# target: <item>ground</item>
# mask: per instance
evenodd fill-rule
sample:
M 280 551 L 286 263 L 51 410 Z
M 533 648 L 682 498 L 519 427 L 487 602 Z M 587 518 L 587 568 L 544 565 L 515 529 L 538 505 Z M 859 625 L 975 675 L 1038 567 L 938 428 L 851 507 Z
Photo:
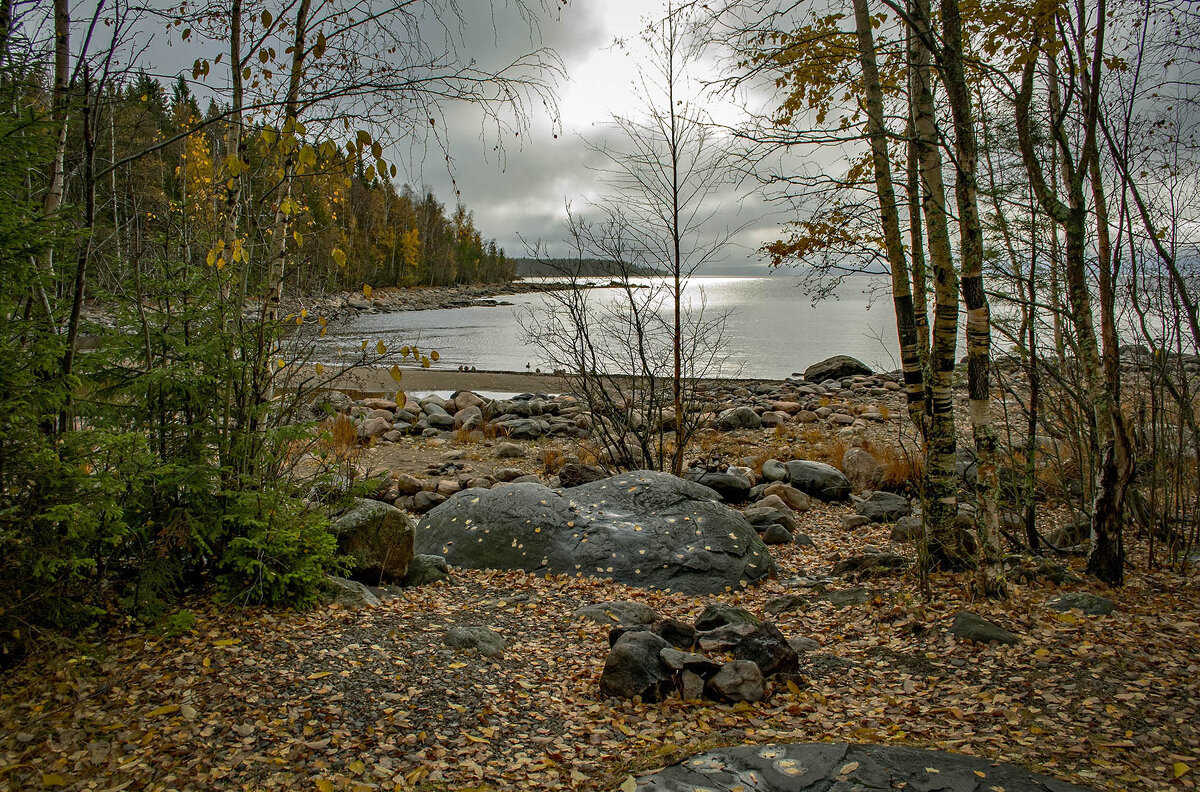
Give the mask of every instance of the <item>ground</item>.
M 306 614 L 192 605 L 197 621 L 175 638 L 129 628 L 35 658 L 7 677 L 0 699 L 0 789 L 173 789 L 616 789 L 631 775 L 721 744 L 818 741 L 877 742 L 943 749 L 1000 759 L 1101 790 L 1191 789 L 1200 766 L 1200 608 L 1196 581 L 1167 571 L 1144 571 L 1135 544 L 1128 586 L 1107 591 L 1090 579 L 1061 589 L 1048 584 L 1014 586 L 1007 602 L 965 602 L 963 577 L 935 577 L 931 602 L 919 597 L 915 580 L 902 576 L 867 582 L 878 594 L 871 603 L 839 609 L 821 602 L 777 618 L 785 635 L 812 637 L 822 648 L 804 659 L 808 687 L 779 687 L 764 704 L 727 705 L 674 700 L 652 705 L 598 698 L 598 680 L 607 646 L 606 628 L 570 618 L 581 605 L 617 599 L 644 601 L 665 615 L 690 621 L 704 606 L 705 598 L 638 590 L 601 580 L 456 570 L 451 581 L 405 591 L 373 609 L 327 607 Z M 887 545 L 887 527 L 849 535 L 840 525 L 847 507 L 823 505 L 803 517 L 816 548 L 778 548 L 780 579 L 720 598 L 762 614 L 766 601 L 790 592 L 789 578 L 827 572 L 835 561 L 867 545 Z M 965 607 L 982 614 L 1022 636 L 1018 646 L 982 646 L 953 640 L 946 631 L 954 613 Z M 455 625 L 487 625 L 503 634 L 510 646 L 502 658 L 490 661 L 443 645 L 444 633 Z M 1102 618 L 1045 609 L 1045 599 L 1066 590 L 1090 590 L 1113 598 L 1119 610 Z

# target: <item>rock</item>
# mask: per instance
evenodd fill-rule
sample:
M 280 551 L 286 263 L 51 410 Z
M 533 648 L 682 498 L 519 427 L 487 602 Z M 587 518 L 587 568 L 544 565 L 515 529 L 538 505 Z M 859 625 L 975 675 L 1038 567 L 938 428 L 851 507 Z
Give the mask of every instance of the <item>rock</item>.
M 793 534 L 780 524 L 771 524 L 763 533 L 761 537 L 764 544 L 771 546 L 786 545 L 794 543 L 795 539 Z
M 842 518 L 842 525 L 845 530 L 851 531 L 864 526 L 870 524 L 871 520 L 866 516 L 859 514 L 845 515 Z
M 606 697 L 631 698 L 639 695 L 645 703 L 660 701 L 669 691 L 673 674 L 660 657 L 661 650 L 670 648 L 666 641 L 649 631 L 637 631 L 623 634 L 610 651 L 606 659 L 599 683 L 601 694 Z
M 777 460 L 768 460 L 762 463 L 762 477 L 764 481 L 787 481 L 787 469 L 781 461 Z
M 764 611 L 772 615 L 778 616 L 783 613 L 802 609 L 810 604 L 813 600 L 812 596 L 797 594 L 790 594 L 768 600 L 764 606 Z
M 955 616 L 949 631 L 956 637 L 982 643 L 993 641 L 1010 645 L 1018 643 L 1019 639 L 1016 635 L 976 614 L 966 611 L 958 611 Z
M 839 380 L 857 375 L 872 375 L 872 370 L 862 362 L 852 357 L 844 355 L 837 355 L 814 364 L 805 369 L 803 378 L 809 382 L 818 383 L 833 379 Z
M 779 496 L 771 494 L 760 499 L 753 504 L 753 508 L 768 509 L 774 509 L 786 515 L 793 525 L 797 525 L 794 518 L 792 509 Z
M 705 686 L 705 679 L 701 676 L 686 669 L 680 673 L 680 690 L 681 698 L 687 701 L 697 701 L 703 698 Z
M 815 547 L 815 543 L 809 535 L 802 533 L 797 533 L 793 535 L 793 543 L 802 546 Z
M 360 582 L 326 574 L 326 579 L 329 591 L 332 595 L 332 601 L 346 608 L 354 609 L 359 608 L 372 607 L 380 605 L 380 600 L 367 586 Z
M 478 406 L 469 406 L 456 411 L 453 416 L 454 428 L 458 430 L 470 431 L 481 427 L 484 421 L 482 411 Z
M 859 503 L 856 508 L 857 513 L 876 523 L 892 522 L 911 513 L 911 506 L 907 498 L 895 493 L 880 491 L 875 491 L 867 498 Z
M 920 540 L 923 534 L 923 519 L 921 515 L 911 515 L 897 520 L 893 526 L 891 534 L 891 540 L 898 542 L 915 542 Z
M 708 682 L 706 688 L 714 697 L 733 702 L 745 701 L 752 702 L 762 701 L 765 694 L 765 680 L 758 666 L 747 660 L 733 660 L 723 665 L 720 669 Z
M 798 423 L 806 424 L 816 422 L 820 417 L 815 411 L 809 410 L 802 410 L 796 414 L 795 419 Z
M 811 502 L 809 496 L 803 492 L 785 483 L 779 482 L 770 484 L 764 488 L 763 494 L 767 496 L 776 496 L 785 502 L 793 511 L 800 512 L 808 511 L 811 507 Z M 786 466 L 784 470 L 786 475 Z
M 660 650 L 660 658 L 667 667 L 677 672 L 686 669 L 703 677 L 709 677 L 720 668 L 720 664 L 702 655 L 682 651 L 672 648 L 665 648 Z
M 861 554 L 853 555 L 841 561 L 834 566 L 830 574 L 837 577 L 854 575 L 859 579 L 891 574 L 907 568 L 911 563 L 906 557 L 897 554 L 888 552 L 866 552 Z
M 448 496 L 453 494 L 463 489 L 462 485 L 457 481 L 443 479 L 438 481 L 434 491 L 441 495 Z
M 717 428 L 727 431 L 746 429 L 756 429 L 761 427 L 762 421 L 759 415 L 751 408 L 747 406 L 743 406 L 725 410 L 718 414 L 716 421 Z
M 1035 557 L 1016 555 L 1005 556 L 1002 563 L 1007 577 L 1018 582 L 1030 583 L 1042 580 L 1047 580 L 1057 585 L 1079 582 L 1079 578 L 1072 574 L 1069 569 L 1058 563 L 1043 557 Z
M 760 623 L 759 619 L 744 609 L 739 607 L 722 603 L 712 603 L 707 605 L 695 622 L 695 629 L 699 632 L 706 632 L 731 624 L 747 624 L 755 627 Z
M 407 587 L 419 586 L 449 579 L 449 567 L 444 557 L 435 555 L 423 554 L 416 554 L 409 564 L 408 569 L 401 585 Z
M 447 496 L 437 492 L 423 490 L 413 495 L 413 511 L 423 514 L 443 503 L 447 500 Z
M 336 538 L 338 554 L 353 557 L 355 565 L 351 573 L 352 578 L 361 582 L 376 585 L 382 582 L 398 583 L 403 580 L 414 552 L 414 525 L 403 511 L 380 501 L 357 498 L 349 510 L 331 522 L 330 531 Z
M 747 500 L 752 486 L 750 480 L 739 474 L 729 472 L 689 471 L 684 475 L 689 480 L 710 488 L 717 492 L 726 503 L 741 503 Z
M 541 478 L 535 474 L 525 474 L 513 479 L 511 483 L 517 484 L 518 483 L 527 483 L 542 484 Z
M 507 646 L 506 642 L 501 635 L 485 627 L 453 627 L 446 634 L 443 642 L 452 647 L 462 649 L 476 649 L 482 657 L 494 658 L 502 656 Z
M 660 620 L 661 616 L 648 606 L 641 603 L 630 601 L 611 601 L 585 606 L 575 611 L 572 616 L 577 619 L 585 619 L 607 626 L 617 625 L 627 627 L 638 625 L 650 625 Z
M 789 415 L 793 415 L 799 412 L 804 406 L 796 401 L 777 400 L 779 401 L 772 401 L 769 406 L 771 411 L 781 412 Z
M 366 419 L 356 427 L 356 434 L 359 441 L 366 442 L 383 435 L 392 430 L 392 422 L 385 418 L 377 417 Z
M 517 468 L 511 468 L 507 467 L 498 469 L 494 473 L 496 480 L 503 483 L 509 483 L 525 474 L 523 471 Z
M 422 482 L 415 477 L 408 474 L 400 473 L 395 475 L 395 484 L 400 494 L 407 495 L 412 495 L 423 490 Z
M 751 525 L 759 529 L 763 529 L 773 524 L 779 524 L 791 531 L 798 530 L 798 526 L 789 509 L 785 508 L 780 509 L 755 505 L 742 511 L 743 515 Z
M 697 632 L 693 626 L 674 619 L 665 619 L 654 623 L 651 627 L 651 631 L 660 636 L 674 647 L 678 649 L 689 650 L 695 645 Z
M 579 464 L 581 463 L 568 462 L 562 466 L 558 473 L 561 487 L 566 488 L 571 488 L 602 479 L 607 476 L 603 469 L 596 466 Z
M 493 456 L 498 459 L 521 458 L 525 457 L 526 453 L 524 448 L 519 444 L 508 442 L 503 442 L 496 445 Z
M 1116 605 L 1112 600 L 1102 596 L 1086 592 L 1073 592 L 1060 595 L 1051 599 L 1046 602 L 1046 608 L 1060 612 L 1066 612 L 1076 609 L 1080 610 L 1086 615 L 1107 615 L 1116 610 Z
M 760 669 L 762 676 L 769 677 L 778 673 L 794 673 L 798 671 L 799 659 L 797 652 L 790 647 L 787 640 L 775 625 L 770 623 L 762 623 L 756 627 L 754 631 L 744 637 L 734 649 L 733 655 L 736 660 L 747 660 L 752 662 Z
M 799 655 L 819 650 L 822 646 L 816 641 L 807 637 L 796 636 L 788 639 L 789 646 Z
M 776 411 L 765 411 L 761 416 L 761 422 L 763 427 L 772 427 L 783 426 L 788 422 L 789 418 L 787 413 Z
M 457 493 L 422 519 L 417 538 L 419 551 L 441 554 L 455 567 L 509 569 L 602 577 L 645 588 L 667 588 L 692 594 L 714 594 L 747 586 L 775 573 L 775 563 L 753 529 L 739 513 L 719 502 L 711 489 L 662 473 L 637 470 L 558 492 L 536 483 L 499 485 L 489 490 L 473 489 Z
M 874 598 L 874 593 L 864 588 L 855 587 L 853 588 L 832 591 L 817 595 L 813 598 L 819 602 L 826 602 L 839 608 L 867 604 Z
M 871 454 L 861 447 L 854 446 L 848 449 L 842 457 L 842 468 L 855 491 L 878 488 L 883 479 L 884 468 Z
M 471 407 L 477 407 L 481 409 L 486 404 L 485 400 L 476 394 L 470 391 L 457 391 L 452 395 L 452 399 L 458 411 Z
M 736 623 L 726 625 L 701 633 L 697 634 L 697 644 L 704 652 L 724 652 L 731 651 L 747 635 L 754 631 L 756 624 Z
M 802 744 L 757 744 L 715 749 L 654 772 L 636 777 L 637 792 L 679 792 L 683 790 L 754 790 L 758 792 L 874 792 L 899 789 L 950 792 L 986 792 L 991 789 L 1012 792 L 1085 792 L 1089 790 L 1008 764 L 970 755 L 877 744 L 810 743 Z
M 827 501 L 839 501 L 847 499 L 851 491 L 850 482 L 842 472 L 828 464 L 807 460 L 794 460 L 786 463 L 789 484 L 808 495 Z

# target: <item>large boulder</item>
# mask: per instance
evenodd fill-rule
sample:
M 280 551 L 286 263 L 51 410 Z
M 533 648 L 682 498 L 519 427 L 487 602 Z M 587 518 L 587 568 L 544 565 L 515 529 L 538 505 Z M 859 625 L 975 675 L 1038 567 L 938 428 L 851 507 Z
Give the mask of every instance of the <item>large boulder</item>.
M 849 497 L 851 490 L 851 484 L 845 475 L 835 467 L 824 463 L 807 460 L 794 460 L 786 463 L 789 483 L 806 494 L 827 501 L 841 501 Z
M 752 488 L 750 480 L 740 474 L 728 472 L 712 472 L 700 470 L 692 470 L 685 474 L 687 479 L 708 487 L 717 492 L 726 503 L 742 503 L 748 499 Z
M 660 657 L 661 650 L 671 648 L 664 639 L 648 631 L 635 631 L 623 634 L 610 651 L 606 659 L 600 680 L 600 693 L 607 697 L 632 698 L 640 695 L 645 702 L 659 701 L 666 696 L 672 685 L 673 671 Z
M 404 578 L 414 553 L 414 525 L 404 512 L 384 502 L 359 497 L 348 511 L 331 522 L 330 531 L 336 537 L 338 554 L 353 557 L 355 564 L 350 574 L 353 579 L 371 585 L 383 583 L 400 583 Z
M 774 561 L 752 527 L 740 513 L 719 502 L 717 494 L 709 488 L 660 472 L 633 471 L 565 490 L 553 490 L 536 483 L 521 483 L 461 491 L 425 515 L 416 533 L 419 551 L 440 554 L 455 567 L 509 569 L 607 578 L 638 587 L 676 590 L 692 594 L 714 594 L 750 585 L 776 573 Z
M 810 382 L 821 382 L 831 379 L 838 379 L 858 375 L 872 375 L 872 370 L 862 362 L 852 357 L 844 355 L 837 355 L 814 364 L 804 370 L 804 379 Z

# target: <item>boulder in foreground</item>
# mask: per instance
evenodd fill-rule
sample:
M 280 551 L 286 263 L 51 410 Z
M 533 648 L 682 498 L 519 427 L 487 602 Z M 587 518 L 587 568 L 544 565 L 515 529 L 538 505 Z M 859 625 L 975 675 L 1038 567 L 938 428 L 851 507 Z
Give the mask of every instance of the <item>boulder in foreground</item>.
M 417 546 L 420 551 L 442 555 L 452 566 L 519 570 L 600 577 L 643 588 L 670 589 L 692 594 L 713 594 L 748 586 L 776 573 L 774 562 L 759 536 L 740 513 L 719 502 L 719 497 L 712 489 L 661 472 L 633 471 L 561 491 L 530 482 L 461 491 L 428 513 L 417 528 Z

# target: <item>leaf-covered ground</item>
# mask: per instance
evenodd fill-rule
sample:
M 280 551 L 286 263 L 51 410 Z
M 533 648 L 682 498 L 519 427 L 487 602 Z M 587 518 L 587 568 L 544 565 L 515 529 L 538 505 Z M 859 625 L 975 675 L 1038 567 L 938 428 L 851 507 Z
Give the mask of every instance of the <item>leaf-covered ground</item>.
M 0 790 L 60 788 L 110 790 L 615 789 L 632 774 L 719 744 L 837 740 L 907 744 L 1003 759 L 1101 790 L 1193 789 L 1200 764 L 1200 632 L 1197 582 L 1171 573 L 1136 570 L 1123 589 L 1103 592 L 1093 580 L 1067 588 L 1107 594 L 1120 609 L 1102 618 L 1054 613 L 1043 602 L 1061 590 L 1048 585 L 1014 587 L 1008 602 L 963 602 L 963 579 L 937 577 L 933 604 L 921 603 L 912 580 L 897 576 L 870 582 L 880 593 L 871 603 L 839 609 L 823 603 L 777 617 L 784 634 L 815 638 L 823 649 L 806 657 L 808 689 L 778 688 L 764 704 L 735 706 L 674 700 L 652 705 L 598 699 L 597 682 L 607 647 L 605 628 L 570 618 L 581 605 L 616 599 L 638 599 L 668 616 L 691 620 L 706 599 L 637 590 L 601 581 L 500 572 L 457 571 L 452 582 L 412 589 L 370 611 L 327 608 L 305 614 L 202 607 L 191 633 L 171 640 L 134 632 L 108 636 L 103 652 L 38 657 L 8 676 L 0 693 Z M 847 536 L 835 507 L 807 514 L 805 527 L 818 547 L 777 550 L 781 579 L 723 599 L 761 614 L 765 601 L 792 591 L 783 581 L 802 573 L 821 573 L 865 543 L 886 544 L 886 527 Z M 953 613 L 966 606 L 1021 635 L 1022 643 L 1011 648 L 956 642 L 946 631 Z M 442 645 L 443 634 L 453 625 L 486 625 L 504 634 L 510 649 L 494 662 Z

